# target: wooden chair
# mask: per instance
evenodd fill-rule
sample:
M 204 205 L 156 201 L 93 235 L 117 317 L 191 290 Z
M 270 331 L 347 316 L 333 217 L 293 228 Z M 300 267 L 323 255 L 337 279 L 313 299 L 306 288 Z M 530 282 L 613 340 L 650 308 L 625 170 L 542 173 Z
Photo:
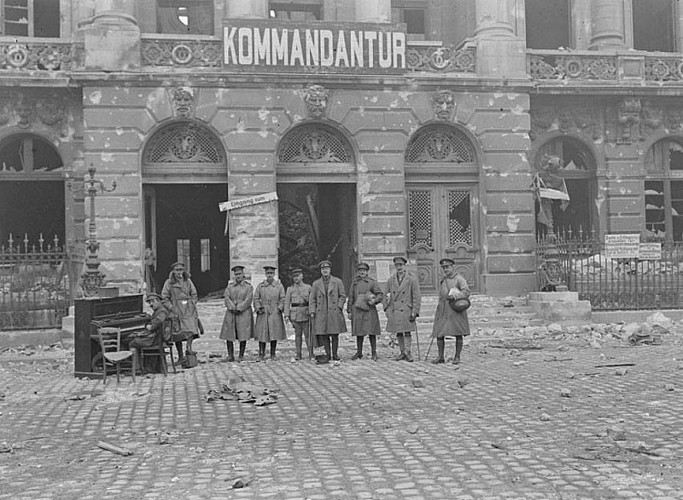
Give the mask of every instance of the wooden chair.
M 158 357 L 160 361 L 162 373 L 166 376 L 168 372 L 166 356 L 170 354 L 173 369 L 173 373 L 177 373 L 174 360 L 171 351 L 166 349 L 170 345 L 164 341 L 162 336 L 160 334 L 158 345 L 150 347 L 143 347 L 140 351 L 141 353 L 140 366 L 145 367 L 145 358 L 152 357 Z
M 135 381 L 135 374 L 137 367 L 137 354 L 135 350 L 121 350 L 121 330 L 118 328 L 103 327 L 98 329 L 98 336 L 103 358 L 103 384 L 106 384 L 108 366 L 116 366 L 117 382 L 120 383 L 120 366 L 122 362 L 130 360 L 132 361 L 131 375 L 134 383 Z

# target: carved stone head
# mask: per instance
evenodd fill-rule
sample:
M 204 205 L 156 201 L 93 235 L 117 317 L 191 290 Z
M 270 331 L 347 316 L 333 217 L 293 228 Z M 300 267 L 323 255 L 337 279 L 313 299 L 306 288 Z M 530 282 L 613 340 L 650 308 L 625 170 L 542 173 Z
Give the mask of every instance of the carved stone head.
M 186 118 L 191 117 L 194 105 L 195 96 L 192 88 L 185 86 L 180 86 L 170 89 L 170 99 L 174 112 L 174 116 L 181 118 Z
M 304 100 L 309 115 L 314 118 L 321 118 L 326 116 L 330 92 L 329 90 L 320 85 L 310 85 L 305 89 Z
M 435 117 L 441 120 L 450 120 L 452 117 L 456 106 L 456 102 L 452 92 L 449 90 L 437 90 L 432 97 L 432 105 Z

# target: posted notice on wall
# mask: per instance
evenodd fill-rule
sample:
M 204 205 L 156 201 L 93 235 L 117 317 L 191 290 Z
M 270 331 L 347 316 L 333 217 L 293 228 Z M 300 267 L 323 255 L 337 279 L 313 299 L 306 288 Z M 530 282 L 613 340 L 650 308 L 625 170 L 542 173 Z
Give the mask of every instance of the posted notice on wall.
M 640 235 L 636 233 L 637 234 L 605 234 L 604 240 L 605 244 L 605 254 L 608 259 L 631 258 L 638 258 L 640 247 Z
M 387 260 L 375 260 L 377 280 L 379 282 L 384 282 L 388 281 L 391 275 L 391 261 Z

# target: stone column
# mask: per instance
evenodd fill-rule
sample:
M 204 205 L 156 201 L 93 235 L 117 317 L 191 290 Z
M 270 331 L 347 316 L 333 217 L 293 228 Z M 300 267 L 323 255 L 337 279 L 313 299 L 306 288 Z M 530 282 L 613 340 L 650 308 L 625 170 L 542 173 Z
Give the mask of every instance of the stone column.
M 356 18 L 356 22 L 377 23 L 390 23 L 392 19 L 391 10 L 391 0 L 376 0 L 372 1 L 364 0 L 355 0 Z
M 94 12 L 92 18 L 80 21 L 79 37 L 82 36 L 85 44 L 85 68 L 89 70 L 124 71 L 140 70 L 140 32 L 135 15 L 135 0 L 99 0 L 95 4 Z
M 227 17 L 231 19 L 268 19 L 268 0 L 226 0 L 226 7 Z
M 476 24 L 475 35 L 477 42 L 477 66 L 479 75 L 485 77 L 514 78 L 526 78 L 526 44 L 524 39 L 519 37 L 515 30 L 517 24 L 517 18 L 524 15 L 523 1 L 515 0 L 476 0 Z
M 589 48 L 592 50 L 613 49 L 625 49 L 624 5 L 623 0 L 593 0 L 591 3 L 591 39 Z

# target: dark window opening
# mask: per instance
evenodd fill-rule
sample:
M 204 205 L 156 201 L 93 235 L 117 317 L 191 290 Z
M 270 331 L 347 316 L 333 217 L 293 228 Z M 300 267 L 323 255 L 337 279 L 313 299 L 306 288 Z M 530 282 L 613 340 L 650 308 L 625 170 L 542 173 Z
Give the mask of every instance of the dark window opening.
M 427 21 L 428 19 L 428 12 L 427 7 L 418 2 L 402 2 L 394 1 L 392 4 L 392 22 L 397 24 L 400 23 L 406 24 L 407 35 L 409 40 L 426 40 L 428 31 Z
M 636 50 L 650 51 L 671 52 L 675 51 L 674 32 L 674 18 L 675 8 L 673 0 L 633 0 L 633 43 Z
M 170 34 L 199 34 L 212 35 L 214 32 L 214 8 L 212 0 L 158 0 L 157 5 L 157 27 L 159 33 Z
M 27 136 L 17 136 L 7 139 L 0 147 L 0 172 L 43 172 L 52 171 L 62 168 L 63 164 L 61 158 L 55 149 L 46 141 L 37 137 Z
M 269 17 L 272 19 L 292 21 L 319 21 L 323 19 L 323 15 L 322 6 L 318 0 L 306 2 L 302 1 L 294 2 L 269 2 Z
M 58 0 L 5 0 L 2 4 L 3 10 L 2 34 L 10 36 L 49 37 L 56 38 L 60 37 L 60 13 Z
M 571 43 L 570 30 L 570 17 L 569 0 L 526 0 L 526 31 L 527 47 L 533 49 L 551 49 L 569 48 Z

